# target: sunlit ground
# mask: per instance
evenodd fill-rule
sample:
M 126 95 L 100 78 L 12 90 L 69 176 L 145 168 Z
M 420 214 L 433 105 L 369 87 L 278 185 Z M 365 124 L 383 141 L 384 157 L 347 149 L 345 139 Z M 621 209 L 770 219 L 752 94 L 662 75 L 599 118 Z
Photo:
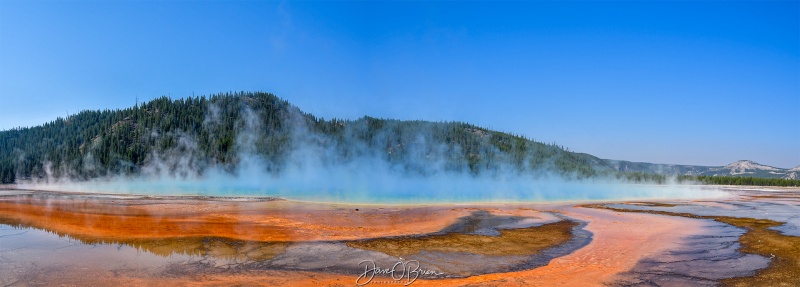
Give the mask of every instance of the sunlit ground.
M 268 197 L 219 197 L 104 194 L 7 189 L 0 191 L 0 281 L 4 286 L 59 285 L 97 286 L 162 284 L 190 286 L 245 285 L 283 286 L 408 284 L 412 286 L 455 286 L 475 284 L 493 286 L 596 286 L 611 285 L 708 286 L 799 285 L 800 189 L 765 188 L 725 188 L 726 197 L 715 196 L 680 199 L 503 203 L 371 204 L 314 203 Z

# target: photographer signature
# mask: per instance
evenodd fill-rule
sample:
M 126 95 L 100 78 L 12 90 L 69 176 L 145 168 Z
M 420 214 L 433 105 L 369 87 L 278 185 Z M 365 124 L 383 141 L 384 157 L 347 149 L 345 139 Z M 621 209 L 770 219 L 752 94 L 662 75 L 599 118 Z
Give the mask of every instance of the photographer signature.
M 399 261 L 389 268 L 382 268 L 377 266 L 373 260 L 362 260 L 359 265 L 364 264 L 365 270 L 356 280 L 356 285 L 361 286 L 371 283 L 376 275 L 388 275 L 395 281 L 405 280 L 404 286 L 408 286 L 421 276 L 434 276 L 443 275 L 443 273 L 421 268 L 419 261 L 415 260 Z

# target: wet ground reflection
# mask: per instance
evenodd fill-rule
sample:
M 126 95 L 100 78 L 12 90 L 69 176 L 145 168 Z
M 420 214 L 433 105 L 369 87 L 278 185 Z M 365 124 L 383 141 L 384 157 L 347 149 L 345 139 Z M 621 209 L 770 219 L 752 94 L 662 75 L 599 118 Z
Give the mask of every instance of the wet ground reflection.
M 621 279 L 614 285 L 625 286 L 718 286 L 718 280 L 733 277 L 751 276 L 758 270 L 767 267 L 770 262 L 768 258 L 752 254 L 744 254 L 739 251 L 742 247 L 738 240 L 740 236 L 744 233 L 743 229 L 710 220 L 704 220 L 705 224 L 702 229 L 701 233 L 680 240 L 678 249 L 668 250 L 656 256 L 642 259 L 631 271 L 621 274 Z
M 90 277 L 139 278 L 201 278 L 208 275 L 240 276 L 273 272 L 304 272 L 329 276 L 347 275 L 347 281 L 363 271 L 362 260 L 372 260 L 377 266 L 388 267 L 399 261 L 418 260 L 425 269 L 436 271 L 440 275 L 425 277 L 435 282 L 478 275 L 534 269 L 582 248 L 594 239 L 586 227 L 594 221 L 613 221 L 618 215 L 607 211 L 591 210 L 574 220 L 576 207 L 528 204 L 483 206 L 378 206 L 318 205 L 269 199 L 227 198 L 167 198 L 0 191 L 0 285 L 52 285 L 71 276 L 71 282 L 87 283 Z M 770 239 L 786 242 L 785 238 L 797 238 L 800 191 L 737 191 L 734 197 L 724 200 L 609 203 L 602 206 L 620 209 L 766 219 L 776 221 L 767 223 L 746 219 L 742 225 L 702 218 L 686 219 L 701 228 L 689 230 L 677 241 L 660 243 L 671 247 L 635 259 L 610 283 L 623 286 L 715 286 L 731 277 L 753 276 L 783 258 L 754 253 L 743 240 L 760 240 L 768 237 L 752 237 L 752 226 L 759 226 L 781 236 Z M 800 273 L 800 266 L 791 267 L 783 274 Z M 799 246 L 780 247 L 800 255 Z M 574 268 L 591 268 L 582 262 L 574 262 Z M 592 254 L 581 254 L 580 259 L 595 260 Z M 604 246 L 593 246 L 595 250 L 603 251 Z
M 708 201 L 682 202 L 673 206 L 633 204 L 610 204 L 609 207 L 627 209 L 664 211 L 676 213 L 688 213 L 703 216 L 724 216 L 761 219 L 767 219 L 785 223 L 781 225 L 770 229 L 779 231 L 785 235 L 800 236 L 800 198 L 790 196 L 785 198 L 779 194 L 770 194 L 767 198 L 762 191 L 754 194 L 740 194 L 741 199 L 726 201 Z
M 48 194 L 14 194 L 0 199 L 0 225 L 6 234 L 0 237 L 3 264 L 41 265 L 60 264 L 41 257 L 29 257 L 31 235 L 42 240 L 42 249 L 59 249 L 58 258 L 86 256 L 100 268 L 108 265 L 105 260 L 128 261 L 130 256 L 148 257 L 147 269 L 153 266 L 168 266 L 170 271 L 183 273 L 209 269 L 242 271 L 265 270 L 298 270 L 352 274 L 358 274 L 363 268 L 360 261 L 369 260 L 380 266 L 390 266 L 399 261 L 416 260 L 426 269 L 436 271 L 438 277 L 459 277 L 534 268 L 546 264 L 553 258 L 567 254 L 587 244 L 591 239 L 591 234 L 582 229 L 586 224 L 554 213 L 518 210 L 521 215 L 495 214 L 484 209 L 462 208 L 467 215 L 434 232 L 367 239 L 319 240 L 257 240 L 276 237 L 268 233 L 283 233 L 280 238 L 287 238 L 288 231 L 296 222 L 280 223 L 287 218 L 271 215 L 255 214 L 251 203 L 234 203 L 222 212 L 189 212 L 170 210 L 153 211 L 162 203 L 138 198 L 134 199 L 77 197 Z M 387 239 L 398 246 L 378 248 L 369 243 Z M 250 219 L 240 224 L 232 220 L 221 220 L 227 216 Z M 350 215 L 350 219 L 371 214 L 365 209 L 357 215 Z M 205 204 L 216 205 L 220 202 L 196 202 L 192 208 Z M 428 213 L 416 211 L 410 221 Z M 479 264 L 461 264 L 461 262 L 479 262 Z M 369 233 L 356 235 L 369 238 Z M 412 244 L 414 252 L 406 252 Z M 4 277 L 17 278 L 6 273 Z
M 765 188 L 745 190 L 731 189 L 736 196 L 730 199 L 715 201 L 682 201 L 651 203 L 641 203 L 637 202 L 599 205 L 600 208 L 607 208 L 618 211 L 642 212 L 687 217 L 705 221 L 706 225 L 700 234 L 684 238 L 679 247 L 640 261 L 632 270 L 621 275 L 615 285 L 626 286 L 717 286 L 720 282 L 732 286 L 751 286 L 755 284 L 767 286 L 800 286 L 800 217 L 800 194 L 797 190 Z
M 0 224 L 0 283 L 4 286 L 24 286 L 51 285 L 55 282 L 42 281 L 41 276 L 45 274 L 54 275 L 72 273 L 79 271 L 86 276 L 94 276 L 99 273 L 107 274 L 126 273 L 133 273 L 145 276 L 149 276 L 162 273 L 166 265 L 174 263 L 178 264 L 192 260 L 192 256 L 173 253 L 166 257 L 147 252 L 143 252 L 137 248 L 122 244 L 85 244 L 80 241 L 41 230 L 32 228 L 19 228 Z

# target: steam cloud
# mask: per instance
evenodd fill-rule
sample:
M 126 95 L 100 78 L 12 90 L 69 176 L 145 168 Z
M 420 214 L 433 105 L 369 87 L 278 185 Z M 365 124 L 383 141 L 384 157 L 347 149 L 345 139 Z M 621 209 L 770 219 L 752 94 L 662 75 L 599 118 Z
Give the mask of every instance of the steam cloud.
M 460 153 L 460 150 L 430 141 L 432 131 L 422 129 L 414 135 L 415 141 L 404 148 L 410 152 L 399 161 L 388 161 L 385 154 L 393 152 L 391 146 L 384 150 L 369 148 L 362 142 L 354 141 L 336 145 L 326 144 L 335 141 L 306 127 L 298 109 L 290 107 L 290 118 L 292 150 L 280 166 L 254 151 L 260 134 L 265 132 L 259 117 L 250 108 L 242 107 L 242 129 L 236 137 L 237 164 L 234 171 L 204 162 L 195 142 L 191 137 L 177 133 L 178 142 L 173 149 L 149 155 L 139 174 L 135 176 L 116 175 L 87 181 L 76 181 L 67 176 L 37 180 L 19 184 L 24 188 L 52 190 L 156 195 L 259 196 L 271 196 L 298 200 L 332 202 L 407 204 L 430 203 L 503 202 L 607 200 L 705 198 L 725 196 L 723 192 L 695 186 L 674 184 L 660 185 L 637 184 L 607 179 L 567 180 L 557 175 L 522 173 L 514 166 L 498 165 L 487 171 L 479 174 L 470 173 L 466 167 L 456 166 L 446 159 L 448 154 Z M 203 126 L 211 126 L 220 121 L 218 108 L 210 104 Z M 346 127 L 345 134 L 363 131 L 364 127 L 355 125 Z M 389 127 L 371 136 L 386 137 Z M 71 175 L 70 171 L 62 170 L 60 174 Z M 53 166 L 45 165 L 49 175 Z M 85 157 L 92 157 L 91 151 Z

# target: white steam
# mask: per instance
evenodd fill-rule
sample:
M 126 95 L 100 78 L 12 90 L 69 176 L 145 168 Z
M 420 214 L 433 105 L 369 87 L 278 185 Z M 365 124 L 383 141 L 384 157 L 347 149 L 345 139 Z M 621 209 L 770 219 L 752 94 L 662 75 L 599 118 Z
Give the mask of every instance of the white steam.
M 518 167 L 499 165 L 488 172 L 477 174 L 470 173 L 467 167 L 453 167 L 444 155 L 462 152 L 446 145 L 430 143 L 430 130 L 420 130 L 412 137 L 416 140 L 403 146 L 408 155 L 399 162 L 387 160 L 387 155 L 391 155 L 395 147 L 390 145 L 384 151 L 367 147 L 363 141 L 349 142 L 343 145 L 326 144 L 336 140 L 310 131 L 296 108 L 290 108 L 290 116 L 292 149 L 277 173 L 267 171 L 276 169 L 275 163 L 267 160 L 256 152 L 255 146 L 260 134 L 266 132 L 257 114 L 248 108 L 242 108 L 243 127 L 236 137 L 237 164 L 234 171 L 206 162 L 191 136 L 173 134 L 178 140 L 174 148 L 164 152 L 150 154 L 136 176 L 114 176 L 86 181 L 74 181 L 68 176 L 75 173 L 64 170 L 61 178 L 50 178 L 52 166 L 45 164 L 49 178 L 20 184 L 23 188 L 70 191 L 160 195 L 259 196 L 270 196 L 298 200 L 332 202 L 410 204 L 423 203 L 514 202 L 708 198 L 725 196 L 725 192 L 687 185 L 645 185 L 603 179 L 585 180 L 565 180 L 558 176 L 521 174 Z M 218 107 L 211 105 L 203 126 L 213 125 L 220 120 Z M 354 138 L 348 134 L 362 131 L 357 127 L 350 127 L 343 138 Z M 371 136 L 382 137 L 391 132 L 389 127 Z

